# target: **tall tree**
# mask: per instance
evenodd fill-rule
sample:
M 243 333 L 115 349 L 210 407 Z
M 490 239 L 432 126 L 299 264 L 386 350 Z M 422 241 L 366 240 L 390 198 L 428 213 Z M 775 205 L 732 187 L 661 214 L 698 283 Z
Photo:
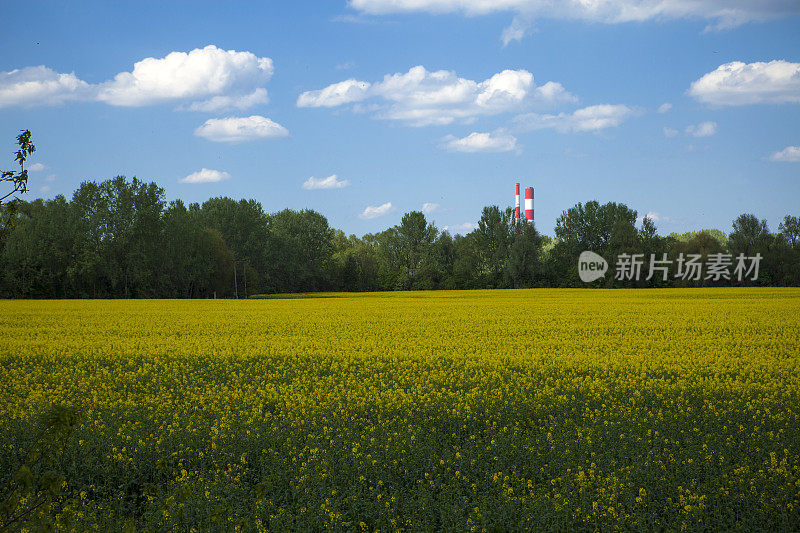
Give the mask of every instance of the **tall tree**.
M 272 278 L 276 275 L 277 261 L 275 255 L 278 245 L 269 227 L 269 218 L 264 212 L 260 203 L 254 200 L 235 200 L 225 197 L 217 197 L 204 202 L 201 209 L 200 224 L 218 231 L 234 256 L 238 270 L 249 267 L 247 280 L 249 292 L 275 292 L 280 284 Z M 234 267 L 233 261 L 230 266 L 232 272 Z
M 281 292 L 286 291 L 303 292 L 329 290 L 331 286 L 330 270 L 334 250 L 333 239 L 333 230 L 329 227 L 327 219 L 317 211 L 309 210 L 296 211 L 287 209 L 266 217 L 268 229 L 274 237 L 275 252 L 274 290 Z
M 601 205 L 596 201 L 590 201 L 585 204 L 579 203 L 568 210 L 563 212 L 556 222 L 555 232 L 557 241 L 550 254 L 550 264 L 548 268 L 552 282 L 559 286 L 579 286 L 584 285 L 579 281 L 577 269 L 577 259 L 582 251 L 592 251 L 604 257 L 610 265 L 614 264 L 618 255 L 622 253 L 642 253 L 637 250 L 639 242 L 636 227 L 637 212 L 622 204 L 612 202 Z M 610 273 L 593 284 L 609 286 L 619 285 Z
M 478 228 L 474 231 L 480 262 L 481 275 L 485 278 L 488 287 L 502 287 L 506 286 L 503 274 L 507 258 L 513 230 L 513 212 L 509 209 L 503 211 L 497 206 L 492 205 L 483 209 L 481 217 L 478 223 Z
M 779 226 L 780 231 L 792 248 L 800 244 L 800 219 L 795 216 L 786 215 Z
M 413 211 L 403 216 L 396 235 L 399 240 L 400 268 L 407 281 L 409 288 L 415 289 L 420 288 L 429 289 L 433 288 L 434 281 L 433 245 L 438 235 L 438 231 L 433 224 L 428 223 L 423 212 Z
M 759 220 L 754 214 L 742 214 L 733 221 L 733 230 L 728 237 L 729 247 L 732 254 L 737 255 L 742 252 L 747 256 L 752 256 L 759 252 L 764 251 L 769 242 L 769 232 L 766 220 Z
M 532 287 L 536 282 L 536 277 L 542 272 L 540 263 L 542 240 L 534 225 L 525 222 L 521 222 L 516 232 L 513 236 L 505 266 L 506 275 L 512 280 L 514 288 L 525 287 Z

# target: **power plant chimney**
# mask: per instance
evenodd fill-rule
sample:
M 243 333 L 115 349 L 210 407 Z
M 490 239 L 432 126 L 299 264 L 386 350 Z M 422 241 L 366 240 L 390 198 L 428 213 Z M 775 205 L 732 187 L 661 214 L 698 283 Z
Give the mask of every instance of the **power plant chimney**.
M 515 212 L 514 217 L 516 223 L 520 220 L 520 184 L 516 182 L 515 210 Z
M 532 223 L 534 222 L 534 188 L 530 187 L 525 189 L 525 218 L 527 222 Z

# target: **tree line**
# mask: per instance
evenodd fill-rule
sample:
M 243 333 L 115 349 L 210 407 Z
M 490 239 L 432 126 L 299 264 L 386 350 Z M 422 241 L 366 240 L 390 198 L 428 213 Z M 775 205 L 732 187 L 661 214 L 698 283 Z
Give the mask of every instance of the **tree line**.
M 291 292 L 540 287 L 585 287 L 578 277 L 577 258 L 583 250 L 593 250 L 612 262 L 618 254 L 643 254 L 644 258 L 698 254 L 705 260 L 713 254 L 725 253 L 763 256 L 758 280 L 745 283 L 760 285 L 800 285 L 800 227 L 797 217 L 786 216 L 777 233 L 771 233 L 765 221 L 746 213 L 737 218 L 729 235 L 715 229 L 660 237 L 652 220 L 646 217 L 637 228 L 637 212 L 623 204 L 592 201 L 566 209 L 556 221 L 555 238 L 540 234 L 532 224 L 515 221 L 512 208 L 485 207 L 475 230 L 463 236 L 441 231 L 418 210 L 404 214 L 399 225 L 360 238 L 330 227 L 326 218 L 315 210 L 265 212 L 259 202 L 221 197 L 187 205 L 181 199 L 166 203 L 164 190 L 156 184 L 120 176 L 103 182 L 84 181 L 69 200 L 62 196 L 0 206 L 0 296 L 10 298 L 125 298 L 130 297 L 203 298 Z M 734 280 L 717 282 L 662 279 L 617 280 L 611 275 L 590 284 L 601 287 L 646 287 L 745 284 Z

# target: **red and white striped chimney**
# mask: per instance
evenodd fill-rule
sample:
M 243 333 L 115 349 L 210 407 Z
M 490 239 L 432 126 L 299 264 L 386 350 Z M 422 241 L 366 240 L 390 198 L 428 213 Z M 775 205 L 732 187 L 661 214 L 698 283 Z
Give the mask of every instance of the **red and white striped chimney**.
M 534 223 L 534 188 L 525 188 L 525 218 L 527 222 Z
M 520 184 L 516 183 L 515 209 L 515 213 L 514 218 L 515 218 L 515 222 L 518 222 L 520 218 Z

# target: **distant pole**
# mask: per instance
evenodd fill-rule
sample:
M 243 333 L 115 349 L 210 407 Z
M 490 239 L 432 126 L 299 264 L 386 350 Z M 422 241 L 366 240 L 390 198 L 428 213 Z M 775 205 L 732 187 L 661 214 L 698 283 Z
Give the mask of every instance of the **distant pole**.
M 246 265 L 247 267 L 246 261 L 243 261 L 244 281 L 244 285 L 245 299 L 249 298 L 248 297 L 246 279 Z
M 233 263 L 234 268 L 234 272 L 235 292 L 235 298 L 238 299 L 238 291 L 237 270 L 237 265 L 235 259 Z

